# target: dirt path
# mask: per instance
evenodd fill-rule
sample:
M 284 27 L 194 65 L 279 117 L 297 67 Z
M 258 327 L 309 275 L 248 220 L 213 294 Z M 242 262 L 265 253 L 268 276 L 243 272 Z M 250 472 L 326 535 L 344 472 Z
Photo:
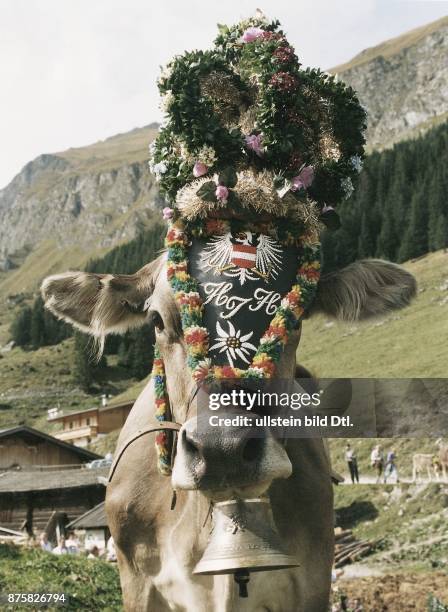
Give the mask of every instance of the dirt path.
M 420 479 L 415 482 L 411 478 L 407 477 L 400 477 L 399 482 L 396 482 L 395 478 L 389 478 L 386 483 L 384 483 L 382 476 L 379 482 L 375 477 L 371 476 L 361 476 L 359 484 L 397 484 L 403 483 L 414 484 L 427 484 L 431 483 L 448 484 L 448 480 L 439 479 L 441 480 L 432 479 L 431 481 L 427 480 L 420 480 Z M 348 485 L 353 485 L 350 479 L 350 477 L 344 474 L 345 481 L 339 484 Z

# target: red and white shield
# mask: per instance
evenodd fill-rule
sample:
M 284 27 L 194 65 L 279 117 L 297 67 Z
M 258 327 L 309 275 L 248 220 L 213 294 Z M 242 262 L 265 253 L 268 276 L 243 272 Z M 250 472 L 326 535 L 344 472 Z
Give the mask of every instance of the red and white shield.
M 257 249 L 255 246 L 239 244 L 233 244 L 231 262 L 236 266 L 240 268 L 254 268 L 256 263 L 256 255 Z

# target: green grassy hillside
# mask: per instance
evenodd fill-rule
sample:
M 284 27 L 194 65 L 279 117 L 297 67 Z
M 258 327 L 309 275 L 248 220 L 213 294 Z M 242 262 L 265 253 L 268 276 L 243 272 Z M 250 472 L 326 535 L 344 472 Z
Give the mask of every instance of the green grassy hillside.
M 418 296 L 410 307 L 374 321 L 351 325 L 334 323 L 321 316 L 305 321 L 297 360 L 319 377 L 382 377 L 386 378 L 427 377 L 448 377 L 448 251 L 442 250 L 403 265 L 415 276 L 418 282 Z

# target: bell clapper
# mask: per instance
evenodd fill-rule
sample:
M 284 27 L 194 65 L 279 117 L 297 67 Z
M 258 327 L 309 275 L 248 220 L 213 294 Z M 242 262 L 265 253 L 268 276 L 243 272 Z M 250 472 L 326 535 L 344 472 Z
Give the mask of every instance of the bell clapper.
M 234 574 L 234 581 L 238 584 L 239 588 L 239 597 L 246 598 L 248 597 L 248 590 L 247 585 L 250 579 L 250 572 L 246 569 L 238 569 Z

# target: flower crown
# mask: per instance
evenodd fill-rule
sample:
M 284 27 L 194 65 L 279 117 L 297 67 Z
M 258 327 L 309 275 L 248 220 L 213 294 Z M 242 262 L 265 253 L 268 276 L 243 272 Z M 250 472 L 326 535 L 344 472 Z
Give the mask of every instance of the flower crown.
M 182 217 L 189 220 L 222 215 L 244 216 L 265 213 L 274 217 L 285 217 L 305 203 L 312 202 L 323 221 L 332 221 L 335 205 L 352 194 L 354 181 L 362 166 L 366 115 L 353 90 L 317 69 L 302 69 L 294 50 L 276 21 L 269 23 L 259 11 L 254 17 L 230 27 L 220 26 L 213 50 L 188 52 L 174 58 L 162 73 L 158 82 L 166 118 L 152 146 L 150 166 L 160 183 L 161 192 Z

